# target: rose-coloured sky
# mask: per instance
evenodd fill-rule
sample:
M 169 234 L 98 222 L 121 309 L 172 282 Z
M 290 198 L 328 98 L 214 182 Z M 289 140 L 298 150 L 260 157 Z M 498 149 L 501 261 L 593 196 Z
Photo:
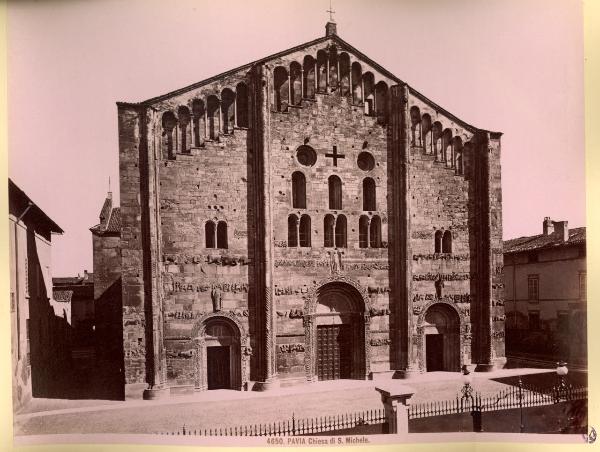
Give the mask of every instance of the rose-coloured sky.
M 252 0 L 209 1 L 205 0 L 117 0 L 17 1 L 8 4 L 9 110 L 9 176 L 66 231 L 64 235 L 53 237 L 53 276 L 73 275 L 92 268 L 91 226 L 95 225 L 111 178 L 113 195 L 118 203 L 118 149 L 116 101 L 139 101 L 177 89 L 323 35 L 329 4 L 327 0 Z M 575 0 L 457 0 L 450 2 L 427 0 L 333 0 L 339 35 L 403 80 L 462 119 L 478 127 L 502 132 L 503 221 L 504 239 L 540 233 L 543 216 L 569 221 L 570 227 L 585 226 L 583 112 L 583 58 L 581 5 Z

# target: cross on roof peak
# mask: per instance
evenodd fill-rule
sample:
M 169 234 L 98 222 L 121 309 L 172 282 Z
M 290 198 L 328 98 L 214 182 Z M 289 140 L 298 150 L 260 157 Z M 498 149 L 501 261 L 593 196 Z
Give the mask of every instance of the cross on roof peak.
M 330 13 L 329 14 L 329 18 L 330 22 L 334 22 L 333 15 L 335 12 L 332 8 L 331 0 L 330 0 L 329 4 L 329 8 L 326 12 Z

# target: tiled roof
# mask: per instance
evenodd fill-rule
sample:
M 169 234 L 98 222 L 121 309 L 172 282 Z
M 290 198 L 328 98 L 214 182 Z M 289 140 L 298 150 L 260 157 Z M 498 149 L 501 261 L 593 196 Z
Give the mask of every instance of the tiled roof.
M 61 302 L 70 303 L 72 298 L 73 292 L 73 290 L 54 290 L 53 293 L 53 299 L 58 302 Z
M 121 230 L 121 221 L 120 208 L 116 207 L 111 210 L 109 219 L 104 227 L 102 224 L 98 224 L 89 229 L 94 233 L 100 235 L 112 233 L 113 234 L 120 234 Z
M 116 207 L 112 209 L 112 210 L 108 224 L 105 230 L 105 232 L 111 232 L 120 233 L 121 229 L 121 223 L 120 208 Z
M 80 275 L 71 277 L 53 277 L 52 280 L 53 286 L 63 286 L 76 285 L 89 284 L 93 284 L 94 278 L 94 273 L 87 273 L 87 278 L 85 275 L 81 276 Z
M 504 253 L 516 253 L 563 246 L 568 246 L 586 243 L 586 228 L 583 227 L 571 229 L 569 232 L 569 239 L 564 242 L 559 234 L 552 234 L 546 235 L 542 234 L 533 236 L 522 237 L 504 241 L 503 243 L 504 249 Z
M 110 196 L 106 198 L 100 213 L 100 219 L 102 220 L 107 219 L 110 214 L 110 210 L 112 205 L 112 200 Z

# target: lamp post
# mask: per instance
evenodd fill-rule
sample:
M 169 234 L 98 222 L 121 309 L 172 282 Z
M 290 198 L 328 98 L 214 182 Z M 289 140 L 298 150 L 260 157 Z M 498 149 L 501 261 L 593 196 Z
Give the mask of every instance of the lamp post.
M 462 369 L 462 374 L 463 386 L 461 389 L 462 396 L 461 399 L 461 412 L 463 409 L 463 403 L 468 400 L 470 404 L 471 415 L 473 419 L 473 432 L 483 432 L 482 426 L 481 411 L 480 407 L 476 406 L 476 398 L 473 394 L 473 388 L 471 384 L 473 380 L 473 377 L 465 364 Z
M 519 389 L 518 396 L 519 401 L 520 417 L 520 433 L 524 433 L 523 412 L 523 383 L 521 377 L 522 376 L 519 376 L 518 381 L 518 391 Z
M 563 361 L 555 363 L 557 364 L 556 368 L 556 372 L 558 380 L 557 384 L 554 389 L 555 397 L 555 403 L 560 402 L 564 395 L 566 400 L 567 385 L 566 381 L 566 377 L 568 373 L 567 363 Z

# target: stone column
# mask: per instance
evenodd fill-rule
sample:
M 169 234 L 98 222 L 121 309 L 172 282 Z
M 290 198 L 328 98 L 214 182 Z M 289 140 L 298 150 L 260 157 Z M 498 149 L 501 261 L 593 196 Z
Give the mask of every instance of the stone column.
M 477 295 L 478 301 L 477 324 L 477 341 L 478 347 L 476 371 L 493 371 L 491 334 L 492 268 L 491 231 L 490 184 L 489 137 L 487 132 L 477 131 L 475 138 L 474 155 L 477 191 L 476 189 L 478 214 L 477 229 L 478 234 L 477 247 Z
M 389 428 L 388 434 L 405 435 L 409 433 L 408 424 L 408 408 L 410 404 L 410 399 L 415 393 L 414 389 L 398 382 L 391 381 L 375 387 L 375 389 L 380 393 L 384 408 Z
M 255 68 L 254 81 L 254 102 L 253 139 L 252 143 L 255 156 L 256 198 L 256 218 L 255 222 L 256 234 L 255 244 L 256 298 L 256 306 L 258 314 L 260 344 L 259 361 L 261 380 L 256 383 L 255 390 L 267 390 L 277 386 L 275 335 L 273 300 L 273 239 L 272 210 L 270 192 L 271 183 L 270 146 L 270 121 L 269 94 L 272 90 L 272 80 L 271 71 L 264 65 L 260 65 Z
M 148 385 L 143 394 L 143 399 L 155 399 L 170 395 L 166 383 L 166 356 L 163 339 L 163 329 L 164 321 L 163 316 L 162 287 L 160 266 L 161 242 L 160 226 L 159 189 L 159 153 L 154 146 L 155 142 L 153 126 L 157 121 L 155 111 L 143 107 L 140 112 L 140 186 L 142 259 L 146 346 L 146 380 Z
M 408 100 L 409 96 L 409 89 L 407 85 L 397 85 L 391 87 L 391 102 L 392 110 L 390 124 L 392 131 L 392 159 L 394 228 L 397 232 L 393 237 L 390 247 L 393 254 L 394 295 L 393 299 L 394 327 L 393 339 L 396 343 L 395 365 L 397 370 L 397 377 L 407 378 L 418 372 L 417 348 L 413 339 L 415 332 L 413 321 L 412 302 L 412 271 L 411 222 L 410 155 L 409 138 L 410 130 Z
M 354 104 L 353 81 L 352 83 L 352 62 L 350 58 L 348 59 L 349 69 L 348 76 L 349 74 L 348 81 L 349 85 L 350 101 L 351 104 Z
M 304 68 L 302 65 L 301 70 L 301 90 L 300 99 L 304 98 L 305 97 L 304 86 Z

